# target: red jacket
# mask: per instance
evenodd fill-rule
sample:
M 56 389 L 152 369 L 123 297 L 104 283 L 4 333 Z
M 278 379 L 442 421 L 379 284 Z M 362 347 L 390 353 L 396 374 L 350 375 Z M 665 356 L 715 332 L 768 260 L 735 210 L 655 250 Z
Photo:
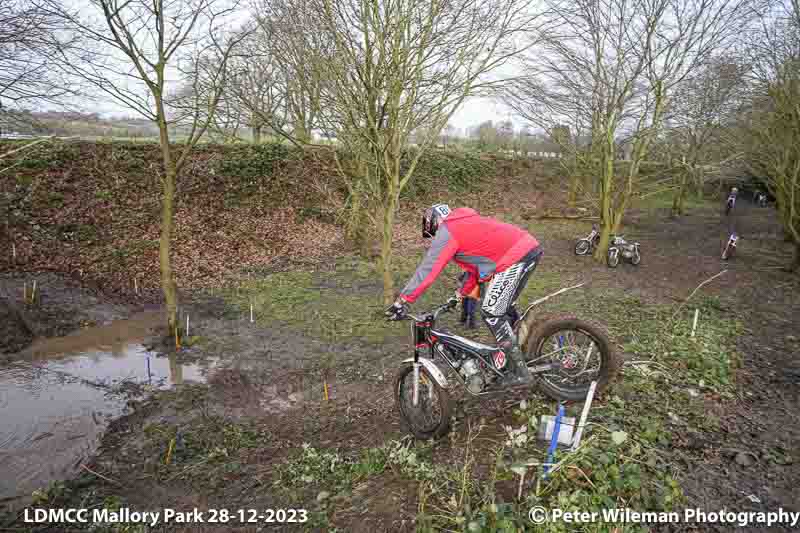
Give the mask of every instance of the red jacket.
M 470 274 L 460 289 L 461 294 L 468 295 L 480 280 L 486 280 L 497 272 L 501 272 L 518 261 L 530 251 L 538 247 L 539 243 L 534 237 L 521 228 L 490 218 L 481 216 L 471 208 L 459 208 L 452 211 L 450 215 L 441 223 L 425 257 L 412 277 L 401 292 L 400 296 L 407 302 L 412 303 L 418 299 L 439 275 L 449 261 L 454 260 L 462 269 Z

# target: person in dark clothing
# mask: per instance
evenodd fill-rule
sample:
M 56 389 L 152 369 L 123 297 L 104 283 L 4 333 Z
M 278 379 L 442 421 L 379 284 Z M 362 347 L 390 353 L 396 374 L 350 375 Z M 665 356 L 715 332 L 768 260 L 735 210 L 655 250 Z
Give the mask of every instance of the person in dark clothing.
M 504 373 L 503 382 L 512 385 L 531 383 L 532 378 L 522 355 L 513 327 L 519 315 L 516 309 L 516 301 L 541 258 L 542 252 L 538 240 L 521 228 L 487 217 L 483 217 L 471 208 L 450 209 L 446 204 L 436 204 L 424 212 L 422 227 L 423 238 L 433 239 L 425 257 L 394 303 L 384 312 L 389 319 L 396 320 L 404 316 L 408 305 L 416 301 L 434 281 L 451 259 L 467 273 L 467 277 L 455 296 L 460 299 L 469 294 L 481 283 L 486 283 L 482 296 L 481 317 L 495 337 L 499 348 L 494 360 L 495 367 Z
M 475 313 L 479 296 L 479 287 L 476 286 L 472 293 L 463 297 L 462 302 L 462 311 L 460 321 L 468 329 L 475 329 Z M 469 272 L 463 272 L 459 277 L 459 281 L 462 287 L 466 283 L 469 278 Z

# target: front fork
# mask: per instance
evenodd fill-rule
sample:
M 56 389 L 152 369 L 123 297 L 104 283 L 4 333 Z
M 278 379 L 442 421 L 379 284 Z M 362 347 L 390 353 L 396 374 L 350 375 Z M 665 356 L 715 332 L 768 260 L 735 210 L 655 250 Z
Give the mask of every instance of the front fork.
M 419 361 L 420 353 L 420 349 L 426 346 L 430 349 L 431 357 L 433 357 L 433 348 L 432 344 L 420 330 L 415 322 L 411 323 L 411 335 L 413 343 L 413 374 L 412 397 L 412 403 L 413 407 L 418 407 L 419 401 L 420 369 L 422 365 Z M 433 392 L 431 384 L 428 384 L 428 390 L 429 398 L 431 401 Z
M 420 371 L 422 364 L 417 361 L 413 362 L 413 385 L 412 404 L 415 408 L 418 406 L 419 398 L 419 388 L 420 380 L 421 376 Z M 429 401 L 433 402 L 433 388 L 432 384 L 429 379 L 426 379 L 427 384 L 428 396 Z
M 413 364 L 413 387 L 412 404 L 414 407 L 418 407 L 419 386 L 420 366 L 422 365 L 416 360 L 417 356 L 415 352 L 415 360 Z

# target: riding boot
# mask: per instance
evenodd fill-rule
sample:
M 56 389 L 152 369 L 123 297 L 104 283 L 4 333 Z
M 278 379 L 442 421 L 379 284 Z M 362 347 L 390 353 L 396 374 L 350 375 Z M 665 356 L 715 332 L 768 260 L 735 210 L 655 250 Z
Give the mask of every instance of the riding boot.
M 515 346 L 506 357 L 507 370 L 505 375 L 502 379 L 502 384 L 511 386 L 526 385 L 533 382 L 533 378 L 528 369 L 521 350 Z
M 469 299 L 465 297 L 462 301 L 461 315 L 460 316 L 459 323 L 464 324 L 468 322 L 469 313 L 468 312 L 468 305 Z

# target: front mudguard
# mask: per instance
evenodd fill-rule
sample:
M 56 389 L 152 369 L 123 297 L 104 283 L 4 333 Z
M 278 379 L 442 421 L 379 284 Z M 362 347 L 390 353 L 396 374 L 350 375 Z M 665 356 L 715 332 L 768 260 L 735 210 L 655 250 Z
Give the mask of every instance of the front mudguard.
M 418 361 L 427 371 L 442 389 L 446 389 L 449 387 L 449 383 L 446 377 L 432 360 L 423 357 L 419 357 Z M 413 357 L 402 361 L 404 363 L 414 363 Z

